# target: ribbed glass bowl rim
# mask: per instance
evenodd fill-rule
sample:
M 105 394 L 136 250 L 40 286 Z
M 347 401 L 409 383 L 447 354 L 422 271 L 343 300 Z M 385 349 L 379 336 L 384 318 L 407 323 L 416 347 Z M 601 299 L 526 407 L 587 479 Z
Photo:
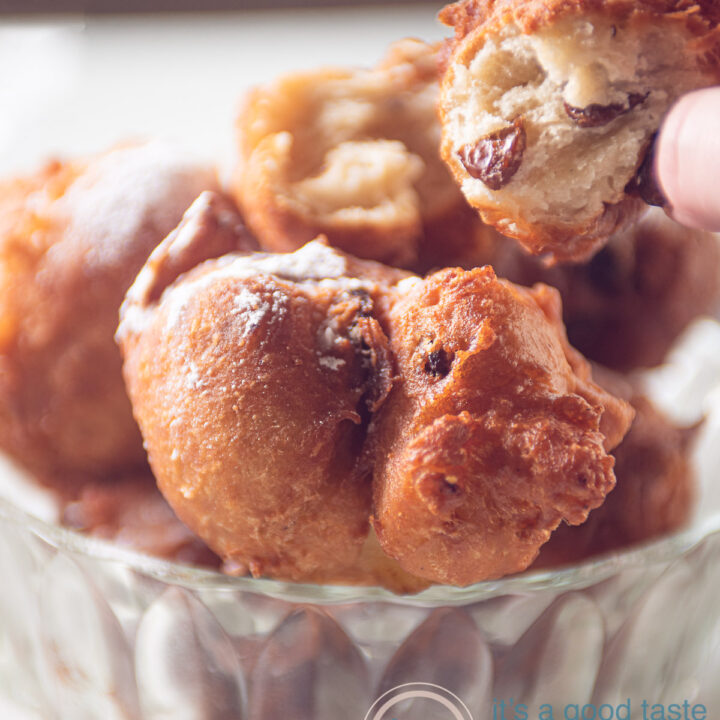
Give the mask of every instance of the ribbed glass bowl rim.
M 687 554 L 713 536 L 720 534 L 720 512 L 695 522 L 685 530 L 639 547 L 610 554 L 578 564 L 557 569 L 531 571 L 497 580 L 486 581 L 465 587 L 434 586 L 414 595 L 400 595 L 379 587 L 303 584 L 264 579 L 228 576 L 214 570 L 198 568 L 156 558 L 36 518 L 5 499 L 0 498 L 0 521 L 22 527 L 58 550 L 84 555 L 94 560 L 123 565 L 147 577 L 191 590 L 249 592 L 292 603 L 312 604 L 387 603 L 421 607 L 461 606 L 504 596 L 578 590 L 597 584 L 623 571 L 660 564 L 667 564 Z

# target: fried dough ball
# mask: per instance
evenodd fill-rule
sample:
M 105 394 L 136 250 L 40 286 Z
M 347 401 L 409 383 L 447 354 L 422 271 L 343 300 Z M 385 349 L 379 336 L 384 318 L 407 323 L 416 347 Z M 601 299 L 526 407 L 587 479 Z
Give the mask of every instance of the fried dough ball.
M 441 91 L 442 153 L 470 204 L 478 209 L 484 220 L 537 254 L 546 253 L 557 259 L 585 259 L 598 249 L 613 231 L 634 218 L 642 204 L 640 198 L 652 204 L 664 203 L 652 178 L 652 141 L 666 111 L 681 94 L 720 82 L 720 12 L 716 2 L 680 0 L 570 0 L 466 0 L 444 8 L 440 19 L 455 27 L 456 37 Z
M 235 208 L 227 199 L 217 193 L 203 193 L 188 211 L 178 227 L 151 256 L 130 291 L 123 312 L 125 318 L 121 335 L 131 344 L 131 336 L 144 330 L 150 310 L 160 299 L 164 290 L 185 273 L 207 260 L 235 252 L 256 249 L 256 242 L 247 233 Z M 173 515 L 172 520 L 167 515 L 169 509 L 155 487 L 126 486 L 123 480 L 119 497 L 115 499 L 110 489 L 94 486 L 84 489 L 80 498 L 66 508 L 64 519 L 66 523 L 99 537 L 111 537 L 142 551 L 176 560 L 198 564 L 217 564 L 217 557 Z M 378 584 L 399 593 L 417 592 L 428 586 L 427 581 L 410 576 L 382 552 L 372 529 L 366 536 L 352 565 L 344 568 L 329 580 L 362 584 Z M 251 570 L 258 572 L 262 569 L 245 558 L 234 554 L 226 556 L 222 571 L 231 574 L 244 574 Z M 291 271 L 312 273 L 312 258 L 306 255 Z M 368 350 L 363 360 L 373 363 L 373 354 Z M 131 503 L 134 496 L 138 503 Z
M 96 538 L 111 541 L 120 546 L 169 560 L 214 568 L 220 567 L 220 559 L 198 538 L 189 531 L 178 519 L 159 491 L 151 474 L 146 471 L 119 477 L 113 483 L 88 481 L 82 488 L 78 497 L 65 505 L 62 511 L 61 520 L 64 525 Z
M 124 147 L 83 161 L 50 164 L 34 176 L 3 182 L 0 188 L 0 447 L 48 483 L 70 493 L 86 475 L 104 476 L 145 465 L 145 455 L 121 377 L 121 358 L 113 340 L 120 302 L 153 248 L 177 224 L 185 209 L 203 189 L 215 187 L 215 173 L 185 161 L 170 147 L 156 143 L 143 146 Z
M 256 234 L 263 248 L 278 252 L 294 251 L 322 232 L 331 244 L 357 256 L 412 268 L 432 266 L 438 245 L 462 241 L 472 214 L 439 155 L 440 131 L 436 108 L 439 91 L 436 48 L 413 39 L 394 43 L 383 63 L 371 70 L 326 69 L 288 75 L 251 93 L 239 118 L 240 162 L 234 183 L 235 196 L 252 231 Z
M 376 316 L 385 313 L 385 290 L 405 278 L 406 273 L 345 256 L 320 242 L 312 242 L 293 254 L 279 255 L 236 252 L 203 262 L 176 280 L 166 267 L 184 257 L 197 263 L 208 241 L 194 235 L 193 206 L 180 229 L 158 247 L 127 297 L 118 334 L 125 359 L 124 373 L 158 485 L 179 517 L 225 560 L 228 570 L 284 579 L 321 582 L 360 581 L 358 570 L 368 546 L 371 489 L 368 465 L 359 457 L 371 413 L 389 391 L 393 372 L 387 342 Z
M 601 384 L 616 394 L 628 398 L 636 412 L 634 421 L 626 437 L 614 451 L 616 486 L 601 506 L 591 512 L 586 522 L 576 527 L 561 525 L 542 549 L 534 567 L 546 567 L 576 562 L 598 554 L 628 547 L 657 538 L 677 530 L 687 523 L 691 514 L 695 497 L 695 479 L 690 460 L 690 449 L 696 428 L 678 428 L 644 396 L 629 388 L 624 391 L 618 389 L 619 381 L 605 370 L 602 374 L 594 373 Z
M 514 249 L 501 237 L 476 247 L 474 254 L 465 254 L 464 263 L 490 263 L 502 277 L 523 285 L 541 282 L 555 287 L 560 293 L 563 303 L 563 318 L 571 344 L 591 360 L 617 370 L 627 370 L 658 365 L 682 331 L 698 316 L 717 312 L 720 296 L 720 241 L 715 234 L 686 228 L 673 221 L 661 209 L 651 208 L 638 223 L 612 236 L 607 245 L 586 264 L 566 264 L 550 267 L 519 249 Z
M 434 581 L 464 584 L 524 569 L 563 518 L 579 524 L 613 486 L 612 460 L 607 453 L 622 437 L 633 415 L 629 406 L 593 385 L 587 363 L 567 345 L 559 318 L 559 298 L 550 288 L 523 289 L 496 279 L 491 269 L 442 271 L 426 279 L 350 256 L 317 240 L 289 254 L 246 252 L 243 240 L 198 233 L 197 213 L 213 215 L 212 195 L 202 196 L 189 211 L 178 229 L 155 250 L 126 297 L 118 337 L 125 359 L 124 374 L 158 485 L 177 515 L 224 560 L 226 571 L 307 582 L 381 583 L 394 589 L 417 590 Z
M 453 269 L 443 270 L 417 284 L 393 306 L 389 316 L 389 336 L 398 366 L 399 379 L 375 420 L 376 457 L 373 523 L 382 548 L 408 572 L 435 582 L 464 585 L 526 569 L 561 521 L 580 525 L 614 486 L 613 460 L 607 453 L 620 441 L 632 419 L 631 407 L 597 387 L 591 380 L 589 365 L 566 343 L 557 293 L 544 285 L 528 290 L 497 279 L 490 266 L 467 272 Z

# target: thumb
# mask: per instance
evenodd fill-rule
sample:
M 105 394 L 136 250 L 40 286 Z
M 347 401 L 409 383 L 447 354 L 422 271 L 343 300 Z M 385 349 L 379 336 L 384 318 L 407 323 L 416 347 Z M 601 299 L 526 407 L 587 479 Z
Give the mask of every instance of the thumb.
M 658 139 L 656 162 L 656 169 L 658 180 L 671 206 L 671 215 L 679 222 L 687 226 L 720 232 L 720 86 L 691 93 L 681 98 L 670 111 L 663 124 Z

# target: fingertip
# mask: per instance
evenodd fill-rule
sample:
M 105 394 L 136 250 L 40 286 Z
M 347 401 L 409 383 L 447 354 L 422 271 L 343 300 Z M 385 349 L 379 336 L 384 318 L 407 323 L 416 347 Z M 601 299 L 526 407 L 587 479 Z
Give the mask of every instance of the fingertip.
M 690 226 L 716 231 L 720 230 L 720 87 L 693 92 L 683 97 L 671 108 L 661 128 L 657 143 L 656 163 L 655 167 L 658 181 L 672 208 L 671 214 L 677 221 Z
M 709 230 L 707 219 L 705 216 L 674 208 L 667 208 L 666 211 L 670 218 L 676 222 L 688 228 L 700 230 Z

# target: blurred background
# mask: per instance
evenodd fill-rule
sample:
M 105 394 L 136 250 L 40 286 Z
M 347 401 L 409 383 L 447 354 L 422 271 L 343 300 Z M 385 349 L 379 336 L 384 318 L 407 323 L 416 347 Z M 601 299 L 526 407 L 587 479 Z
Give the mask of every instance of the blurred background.
M 47 13 L 84 12 L 88 13 L 167 12 L 230 11 L 234 10 L 344 6 L 382 5 L 387 4 L 384 0 L 198 0 L 0 0 L 0 12 L 11 13 Z M 411 0 L 396 0 L 396 4 L 419 4 Z
M 411 35 L 432 42 L 450 34 L 435 18 L 442 2 L 343 3 L 319 7 L 320 2 L 227 0 L 0 0 L 0 143 L 0 176 L 32 170 L 48 158 L 100 152 L 121 141 L 159 136 L 173 141 L 197 156 L 228 167 L 234 154 L 233 124 L 240 102 L 249 88 L 285 72 L 324 66 L 372 66 L 381 58 L 392 41 Z

